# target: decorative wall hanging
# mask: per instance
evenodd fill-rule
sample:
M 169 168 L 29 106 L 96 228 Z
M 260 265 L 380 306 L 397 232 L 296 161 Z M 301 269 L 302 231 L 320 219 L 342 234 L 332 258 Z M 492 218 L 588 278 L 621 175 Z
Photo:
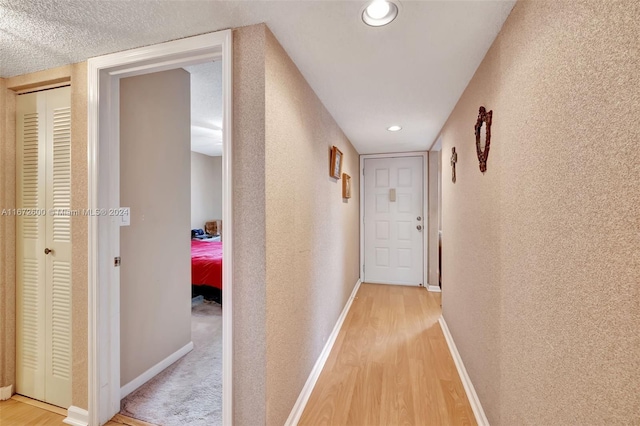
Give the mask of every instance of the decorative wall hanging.
M 476 147 L 480 170 L 483 174 L 487 169 L 487 163 L 490 147 L 492 116 L 492 111 L 487 112 L 484 106 L 479 107 L 479 113 L 475 127 Z M 481 145 L 483 124 L 485 124 L 485 139 L 484 150 Z
M 452 171 L 452 182 L 455 183 L 456 181 L 456 172 L 457 154 L 456 149 L 454 146 L 452 149 L 452 154 L 450 162 L 451 163 Z
M 351 198 L 351 177 L 347 174 L 345 172 L 342 176 L 343 181 L 342 186 L 342 198 L 347 199 Z
M 330 167 L 330 176 L 337 179 L 340 179 L 341 175 L 343 153 L 334 145 L 331 150 Z

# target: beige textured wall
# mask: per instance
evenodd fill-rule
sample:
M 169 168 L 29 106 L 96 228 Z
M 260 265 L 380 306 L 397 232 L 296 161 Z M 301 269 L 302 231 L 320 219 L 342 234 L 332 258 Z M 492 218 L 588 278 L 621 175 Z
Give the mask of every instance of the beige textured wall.
M 266 288 L 265 154 L 265 26 L 259 25 L 234 30 L 233 37 L 234 60 L 233 79 L 234 83 L 233 140 L 233 171 L 234 269 L 233 308 L 234 370 L 234 424 L 240 426 L 264 425 L 266 421 L 266 386 L 265 382 L 266 354 Z
M 443 313 L 491 423 L 497 425 L 640 424 L 640 151 L 637 144 L 640 139 L 640 3 L 631 1 L 535 1 L 519 1 L 443 129 L 443 152 L 448 153 L 454 145 L 459 153 L 457 184 L 451 183 L 449 167 L 443 167 Z M 480 104 L 493 111 L 492 141 L 487 173 L 479 173 L 473 129 Z
M 12 257 L 16 250 L 7 237 L 10 230 L 15 228 L 15 222 L 13 218 L 0 215 L 0 268 L 0 388 L 14 383 L 15 371 L 15 288 L 14 284 L 15 280 L 11 275 L 15 268 L 13 262 L 8 260 L 7 255 Z M 13 193 L 15 185 L 15 180 L 7 170 L 15 160 L 14 148 L 15 142 L 9 144 L 7 126 L 11 120 L 7 111 L 9 99 L 14 95 L 7 90 L 6 79 L 0 79 L 0 210 L 15 207 L 15 197 Z
M 72 303 L 73 307 L 72 318 L 72 340 L 73 384 L 72 397 L 73 405 L 84 408 L 88 407 L 88 278 L 88 218 L 76 215 L 72 220 L 72 249 L 74 262 L 72 274 Z M 88 209 L 87 118 L 87 63 L 83 62 L 71 66 L 70 74 L 71 78 L 72 142 L 72 209 Z
M 72 209 L 87 208 L 86 97 L 86 63 L 79 63 L 25 75 L 9 78 L 0 83 L 0 117 L 4 122 L 4 127 L 0 133 L 0 163 L 2 167 L 0 174 L 2 181 L 0 196 L 1 207 L 11 208 L 15 207 L 15 91 L 56 83 L 71 81 L 72 115 Z M 88 406 L 87 367 L 87 239 L 86 218 L 75 215 L 72 219 L 72 230 L 74 266 L 72 274 L 72 343 L 73 405 L 85 408 Z M 2 360 L 1 385 L 11 384 L 15 382 L 15 221 L 11 218 L 1 218 L 0 223 L 0 246 L 2 265 L 0 276 L 0 293 L 3 297 L 0 303 L 0 315 L 4 335 L 0 358 Z
M 359 277 L 359 155 L 268 28 L 266 34 L 266 267 L 267 315 L 267 425 L 283 425 Z M 329 155 L 332 144 L 338 146 L 344 154 L 343 172 L 352 176 L 352 199 L 342 200 L 342 181 L 329 177 Z
M 210 220 L 222 218 L 222 156 L 210 156 L 195 152 L 191 152 L 191 229 L 204 229 L 205 222 Z
M 191 338 L 191 267 L 189 227 L 190 223 L 190 165 L 191 161 L 190 140 L 190 74 L 182 68 L 122 79 L 120 85 L 120 204 L 131 208 L 131 225 L 120 229 L 120 250 L 123 262 L 120 268 L 120 345 L 121 386 L 125 385 L 190 342 Z

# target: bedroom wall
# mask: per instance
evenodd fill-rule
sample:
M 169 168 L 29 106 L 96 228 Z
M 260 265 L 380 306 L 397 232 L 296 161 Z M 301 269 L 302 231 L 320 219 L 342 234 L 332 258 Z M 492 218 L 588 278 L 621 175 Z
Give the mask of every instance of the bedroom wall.
M 222 156 L 211 156 L 191 151 L 191 229 L 203 229 L 206 221 L 222 218 Z
M 72 135 L 72 209 L 87 209 L 87 202 L 86 99 L 86 62 L 85 62 L 5 79 L 0 85 L 0 118 L 4 124 L 0 132 L 0 178 L 3 182 L 0 186 L 0 208 L 15 208 L 15 90 L 31 88 L 61 82 L 71 82 Z M 87 408 L 88 402 L 87 371 L 88 367 L 87 340 L 87 227 L 87 218 L 75 215 L 72 219 L 72 245 L 74 264 L 72 276 L 72 405 Z M 4 335 L 0 349 L 2 362 L 0 374 L 1 386 L 15 384 L 15 220 L 10 217 L 0 217 L 0 259 L 2 259 L 0 271 L 0 313 L 1 325 Z
M 451 183 L 449 167 L 443 167 L 443 308 L 445 317 L 491 425 L 639 424 L 640 420 L 640 203 L 640 123 L 640 31 L 640 2 L 630 2 L 519 0 L 447 122 L 442 132 L 444 153 L 450 153 L 453 146 L 458 150 L 457 183 Z M 473 129 L 481 104 L 493 111 L 492 139 L 487 173 L 479 173 Z
M 265 27 L 266 37 L 265 77 L 266 103 L 266 253 L 267 362 L 266 367 L 267 410 L 266 425 L 284 424 L 359 277 L 359 155 L 269 29 Z M 329 177 L 330 148 L 335 144 L 344 154 L 343 172 L 352 176 L 352 198 L 347 201 L 342 199 L 342 181 Z
M 120 86 L 120 205 L 131 207 L 131 226 L 121 228 L 120 306 L 121 336 L 121 386 L 125 385 L 191 341 L 191 307 L 190 212 L 190 181 L 190 74 L 183 68 L 122 79 Z

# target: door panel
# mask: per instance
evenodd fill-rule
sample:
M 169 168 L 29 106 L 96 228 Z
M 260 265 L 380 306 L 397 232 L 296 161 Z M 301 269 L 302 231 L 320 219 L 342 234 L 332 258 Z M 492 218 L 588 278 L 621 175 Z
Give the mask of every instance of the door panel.
M 399 157 L 395 158 L 367 159 L 364 162 L 364 205 L 365 265 L 364 278 L 365 282 L 408 285 L 419 285 L 423 283 L 424 246 L 423 237 L 423 230 L 417 227 L 423 227 L 423 157 Z
M 40 214 L 40 209 L 45 209 L 45 178 L 44 174 L 45 152 L 44 145 L 45 139 L 46 103 L 44 97 L 35 93 L 19 96 L 16 103 L 17 169 L 16 206 L 18 211 L 33 213 L 28 215 L 16 214 L 16 271 L 17 275 L 16 302 L 16 392 L 44 401 L 45 349 L 45 308 L 46 304 L 45 287 L 45 267 L 44 248 L 45 216 Z
M 17 358 L 16 391 L 21 394 L 65 408 L 71 406 L 71 159 L 70 87 L 19 95 L 16 102 L 17 158 L 17 226 Z M 45 248 L 51 250 L 45 255 Z
M 52 250 L 46 257 L 47 305 L 46 343 L 47 363 L 46 369 L 45 400 L 49 403 L 66 408 L 71 405 L 71 262 L 72 257 L 71 244 L 71 194 L 71 127 L 70 88 L 47 91 L 47 133 L 48 137 L 46 153 L 46 203 L 49 210 L 54 209 L 46 217 L 46 246 Z

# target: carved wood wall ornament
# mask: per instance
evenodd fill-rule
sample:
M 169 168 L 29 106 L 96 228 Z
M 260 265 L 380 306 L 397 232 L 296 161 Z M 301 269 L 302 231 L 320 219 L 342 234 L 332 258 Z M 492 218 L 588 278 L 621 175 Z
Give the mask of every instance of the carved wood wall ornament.
M 478 117 L 475 127 L 476 147 L 480 170 L 483 174 L 487 169 L 487 163 L 490 147 L 492 116 L 492 111 L 487 112 L 484 106 L 480 106 Z M 486 143 L 483 151 L 481 145 L 481 132 L 484 123 L 485 125 Z
M 450 164 L 451 162 L 452 170 L 452 182 L 455 183 L 456 181 L 456 172 L 457 154 L 456 149 L 454 146 L 452 149 L 452 154 Z

